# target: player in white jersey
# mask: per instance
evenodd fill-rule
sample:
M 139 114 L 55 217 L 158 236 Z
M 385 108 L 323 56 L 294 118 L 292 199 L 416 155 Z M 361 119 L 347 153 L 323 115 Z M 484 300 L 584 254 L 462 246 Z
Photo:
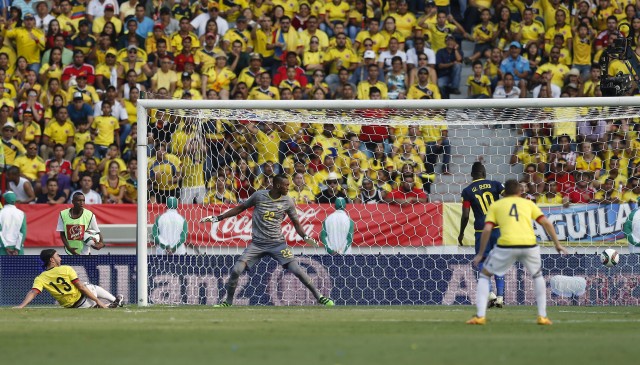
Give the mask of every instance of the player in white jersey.
M 354 227 L 354 222 L 345 211 L 346 205 L 346 200 L 343 198 L 337 198 L 335 205 L 336 211 L 329 215 L 324 221 L 322 225 L 322 230 L 320 235 L 320 239 L 329 254 L 349 254 L 351 250 L 351 245 L 353 241 Z
M 229 279 L 226 286 L 227 290 L 227 299 L 215 307 L 229 307 L 233 304 L 233 300 L 239 277 L 247 269 L 251 267 L 262 257 L 266 255 L 273 257 L 287 270 L 296 276 L 312 293 L 320 305 L 333 306 L 335 302 L 327 297 L 321 295 L 311 281 L 310 277 L 302 269 L 297 262 L 291 249 L 287 244 L 281 229 L 282 223 L 285 219 L 285 215 L 289 217 L 297 233 L 309 244 L 317 247 L 317 242 L 305 233 L 299 221 L 293 200 L 287 195 L 289 190 L 289 179 L 282 175 L 278 175 L 273 178 L 273 186 L 271 190 L 260 190 L 251 195 L 248 200 L 218 216 L 210 216 L 202 218 L 200 222 L 219 222 L 227 218 L 235 216 L 249 208 L 254 208 L 252 215 L 252 242 L 244 251 L 231 270 Z

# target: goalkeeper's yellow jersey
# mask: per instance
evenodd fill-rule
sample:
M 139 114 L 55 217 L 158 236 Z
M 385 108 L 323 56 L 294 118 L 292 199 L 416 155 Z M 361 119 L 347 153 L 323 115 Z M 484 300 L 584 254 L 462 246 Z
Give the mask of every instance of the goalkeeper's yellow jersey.
M 64 307 L 71 307 L 82 297 L 81 293 L 73 283 L 78 280 L 78 276 L 74 269 L 71 266 L 63 265 L 45 271 L 35 278 L 32 288 L 40 292 L 45 288 L 59 304 Z

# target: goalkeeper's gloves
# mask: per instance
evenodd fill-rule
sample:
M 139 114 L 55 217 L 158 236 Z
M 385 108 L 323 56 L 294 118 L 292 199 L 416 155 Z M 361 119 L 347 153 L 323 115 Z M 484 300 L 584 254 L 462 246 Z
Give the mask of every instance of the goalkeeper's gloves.
M 215 223 L 220 221 L 222 220 L 218 217 L 220 216 L 205 216 L 207 217 L 203 217 L 200 221 L 200 223 L 204 223 L 208 222 Z
M 303 237 L 303 240 L 308 244 L 314 247 L 319 247 L 319 245 L 317 241 L 313 238 L 307 235 Z

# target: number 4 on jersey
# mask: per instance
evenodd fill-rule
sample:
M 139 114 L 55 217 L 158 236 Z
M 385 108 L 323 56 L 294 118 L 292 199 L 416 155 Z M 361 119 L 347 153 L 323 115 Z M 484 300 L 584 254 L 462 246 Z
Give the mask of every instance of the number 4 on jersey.
M 513 204 L 510 209 L 509 214 L 509 216 L 515 217 L 515 220 L 518 221 L 519 221 L 519 218 L 516 205 L 517 204 Z

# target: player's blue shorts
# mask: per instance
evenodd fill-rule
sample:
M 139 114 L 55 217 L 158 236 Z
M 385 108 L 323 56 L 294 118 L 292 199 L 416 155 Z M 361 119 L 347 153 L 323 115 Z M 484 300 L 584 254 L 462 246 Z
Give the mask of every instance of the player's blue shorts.
M 492 231 L 489 241 L 483 256 L 483 260 L 487 257 L 488 253 L 496 246 L 498 238 L 500 237 L 500 232 L 499 228 L 494 228 Z M 480 246 L 480 241 L 482 232 L 475 232 L 475 250 L 476 254 L 478 253 Z

